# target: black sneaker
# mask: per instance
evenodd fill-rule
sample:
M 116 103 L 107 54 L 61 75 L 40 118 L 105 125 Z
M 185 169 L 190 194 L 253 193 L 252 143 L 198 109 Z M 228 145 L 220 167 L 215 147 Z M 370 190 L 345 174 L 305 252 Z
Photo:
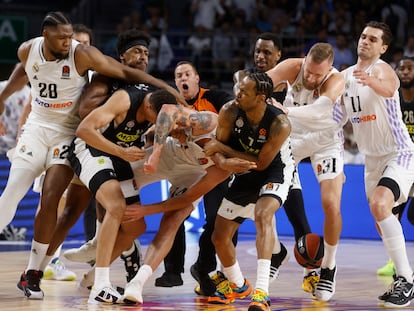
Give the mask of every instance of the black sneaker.
M 270 283 L 274 281 L 278 278 L 280 272 L 279 267 L 283 264 L 289 260 L 289 255 L 285 246 L 281 243 L 281 250 L 280 252 L 276 254 L 272 254 L 271 261 L 270 271 L 269 276 L 269 281 Z
M 404 307 L 410 305 L 410 300 L 414 297 L 413 290 L 413 283 L 409 283 L 405 278 L 401 276 L 397 276 L 391 287 L 388 298 L 384 302 L 384 307 Z
M 336 283 L 335 279 L 336 271 L 336 265 L 332 270 L 328 268 L 321 268 L 319 281 L 316 286 L 313 296 L 317 299 L 323 301 L 328 301 L 331 299 L 335 292 L 335 287 Z
M 179 274 L 168 272 L 164 272 L 163 275 L 155 280 L 155 286 L 158 287 L 170 287 L 181 286 L 183 285 L 183 281 L 181 277 L 181 274 Z
M 394 283 L 395 282 L 397 278 L 396 274 L 395 274 L 391 277 L 393 277 L 393 283 L 391 283 L 391 284 L 385 293 L 379 296 L 378 297 L 379 300 L 384 302 L 385 301 L 388 299 L 393 291 L 393 287 Z
M 134 278 L 138 271 L 141 265 L 140 262 L 141 259 L 140 246 L 139 242 L 136 239 L 134 242 L 134 248 L 135 246 L 133 253 L 127 256 L 122 255 L 120 256 L 124 263 L 126 274 L 126 278 L 127 282 L 129 282 Z
M 28 270 L 27 273 L 23 272 L 17 285 L 18 288 L 23 291 L 24 295 L 29 299 L 43 299 L 44 295 L 43 291 L 40 288 L 40 283 L 41 279 L 43 276 L 43 272 L 38 270 Z
M 198 282 L 200 287 L 199 291 L 195 291 L 197 293 L 204 296 L 212 296 L 214 293 L 216 289 L 216 285 L 215 284 L 208 274 L 209 273 L 201 273 L 197 268 L 196 264 L 193 264 L 190 269 L 190 272 L 194 279 Z

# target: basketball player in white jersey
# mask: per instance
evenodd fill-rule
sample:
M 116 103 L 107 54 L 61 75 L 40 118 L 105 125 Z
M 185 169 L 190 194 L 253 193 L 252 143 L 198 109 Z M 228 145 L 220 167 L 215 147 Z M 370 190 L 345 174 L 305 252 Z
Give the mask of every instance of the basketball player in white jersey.
M 44 271 L 43 279 L 49 279 L 67 281 L 71 281 L 76 279 L 76 274 L 72 271 L 66 268 L 65 264 L 60 260 L 60 257 L 62 245 L 60 245 L 58 249 L 54 252 L 53 258 L 50 262 L 46 267 Z M 89 28 L 82 24 L 73 24 L 73 38 L 83 44 L 87 45 L 91 45 L 92 36 L 92 32 Z M 34 183 L 33 191 L 40 193 L 45 173 L 44 171 L 39 177 L 37 177 Z M 59 202 L 58 209 L 58 216 L 60 216 L 64 209 L 66 201 L 66 190 Z M 88 71 L 88 81 L 90 81 L 93 75 L 93 71 Z M 86 212 L 84 218 L 84 223 L 87 221 Z M 85 232 L 86 232 L 87 226 L 84 225 Z M 31 105 L 28 105 L 30 110 Z M 95 213 L 95 210 L 92 211 Z M 29 113 L 30 111 L 26 112 Z
M 105 75 L 127 80 L 146 82 L 166 89 L 182 102 L 184 102 L 178 92 L 164 82 L 153 77 L 142 71 L 125 66 L 110 57 L 103 55 L 97 48 L 80 44 L 72 39 L 73 31 L 70 20 L 60 12 L 50 12 L 43 20 L 41 28 L 42 36 L 24 42 L 18 49 L 18 54 L 21 64 L 13 72 L 7 85 L 0 94 L 0 113 L 4 112 L 4 100 L 23 85 L 30 81 L 32 100 L 32 109 L 14 153 L 8 181 L 5 189 L 0 198 L 0 207 L 2 214 L 0 221 L 0 230 L 4 228 L 14 216 L 18 203 L 30 187 L 33 181 L 42 171 L 46 170 L 41 199 L 41 208 L 35 218 L 33 243 L 29 263 L 18 284 L 26 297 L 33 299 L 43 299 L 43 293 L 39 286 L 43 272 L 39 270 L 55 225 L 58 202 L 72 177 L 73 172 L 66 158 L 67 147 L 74 136 L 76 128 L 80 120 L 78 114 L 78 100 L 87 81 L 87 70 L 94 70 Z
M 335 291 L 336 253 L 342 228 L 342 220 L 340 210 L 342 187 L 344 181 L 343 166 L 343 153 L 342 112 L 340 108 L 340 97 L 344 89 L 344 80 L 342 76 L 333 66 L 334 53 L 331 45 L 326 43 L 316 43 L 305 58 L 293 58 L 283 61 L 267 72 L 275 85 L 285 81 L 288 86 L 286 98 L 283 104 L 288 110 L 288 116 L 292 124 L 291 138 L 292 142 L 292 153 L 297 164 L 302 160 L 309 157 L 316 177 L 320 185 L 322 206 L 325 214 L 324 227 L 324 255 L 318 282 L 314 270 L 305 276 L 302 288 L 306 291 L 311 292 L 316 299 L 326 301 L 330 300 Z
M 383 301 L 385 307 L 401 307 L 408 306 L 413 296 L 413 271 L 407 256 L 405 240 L 401 224 L 392 213 L 393 207 L 407 200 L 414 181 L 414 146 L 402 117 L 398 88 L 400 83 L 398 77 L 392 67 L 379 58 L 387 51 L 392 38 L 392 34 L 387 24 L 379 22 L 372 21 L 367 23 L 360 36 L 357 48 L 358 62 L 342 72 L 346 81 L 346 87 L 343 98 L 347 115 L 352 125 L 359 151 L 365 155 L 365 188 L 371 212 L 381 233 L 381 237 L 388 255 L 394 263 L 396 273 L 391 288 L 378 298 Z

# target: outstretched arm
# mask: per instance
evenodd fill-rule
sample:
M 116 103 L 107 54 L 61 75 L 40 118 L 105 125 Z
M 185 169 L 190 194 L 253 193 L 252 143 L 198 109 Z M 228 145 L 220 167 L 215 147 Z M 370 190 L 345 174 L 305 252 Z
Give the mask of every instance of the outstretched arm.
M 311 105 L 307 105 L 295 107 L 288 107 L 287 110 L 288 117 L 296 122 L 304 124 L 311 127 L 315 130 L 320 131 L 331 128 L 339 123 L 341 123 L 343 119 L 343 113 L 340 105 L 341 95 L 343 94 L 345 87 L 345 83 L 343 75 L 339 73 L 334 73 L 325 82 L 321 89 L 321 93 L 318 99 L 315 100 Z
M 139 219 L 145 216 L 159 213 L 163 213 L 184 208 L 192 204 L 220 183 L 230 176 L 230 173 L 215 166 L 211 166 L 206 169 L 206 174 L 195 184 L 182 194 L 158 203 L 145 205 L 141 205 L 137 203 L 128 206 L 124 214 L 124 221 L 131 221 Z
M 162 80 L 156 78 L 141 70 L 124 65 L 112 58 L 101 53 L 96 47 L 79 44 L 76 49 L 75 58 L 78 70 L 80 74 L 84 74 L 89 70 L 93 70 L 101 74 L 111 77 L 125 80 L 126 82 L 136 83 L 140 82 L 150 84 L 156 87 L 166 90 L 175 96 L 178 102 L 183 105 L 187 105 L 185 100 L 181 94 L 174 88 Z

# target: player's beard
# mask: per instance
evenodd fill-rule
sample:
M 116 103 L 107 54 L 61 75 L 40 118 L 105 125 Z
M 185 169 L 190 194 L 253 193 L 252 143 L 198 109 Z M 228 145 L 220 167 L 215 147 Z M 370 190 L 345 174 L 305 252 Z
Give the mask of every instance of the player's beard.
M 50 52 L 56 59 L 61 60 L 68 58 L 69 53 L 65 54 L 63 54 L 59 52 L 50 51 Z
M 414 87 L 414 79 L 410 80 L 410 81 L 405 83 L 401 82 L 401 88 L 409 89 L 410 88 Z

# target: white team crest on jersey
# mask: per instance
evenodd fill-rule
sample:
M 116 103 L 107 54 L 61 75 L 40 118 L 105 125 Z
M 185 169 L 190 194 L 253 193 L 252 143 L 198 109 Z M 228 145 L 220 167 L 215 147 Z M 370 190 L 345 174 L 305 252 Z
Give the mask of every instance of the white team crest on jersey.
M 127 121 L 126 127 L 129 128 L 129 129 L 134 127 L 135 123 L 136 122 L 132 120 L 128 122 Z
M 237 127 L 243 127 L 244 123 L 242 118 L 240 116 L 236 121 L 236 123 L 235 123 Z

